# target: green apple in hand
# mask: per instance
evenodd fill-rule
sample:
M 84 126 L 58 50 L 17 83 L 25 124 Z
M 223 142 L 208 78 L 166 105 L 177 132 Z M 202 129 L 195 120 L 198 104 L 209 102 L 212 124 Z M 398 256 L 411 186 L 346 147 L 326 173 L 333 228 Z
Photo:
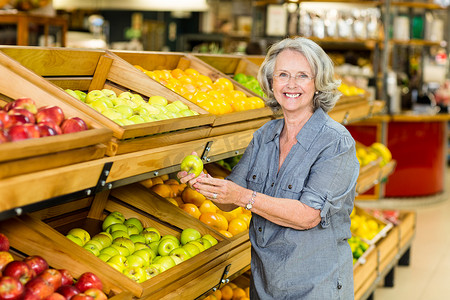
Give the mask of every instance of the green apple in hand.
M 200 239 L 202 237 L 199 231 L 193 228 L 187 228 L 183 230 L 180 237 L 181 244 L 184 245 L 191 241 Z
M 191 154 L 187 156 L 182 160 L 180 168 L 181 168 L 181 171 L 185 171 L 189 174 L 193 173 L 197 177 L 200 175 L 203 170 L 203 163 L 201 159 L 196 155 Z

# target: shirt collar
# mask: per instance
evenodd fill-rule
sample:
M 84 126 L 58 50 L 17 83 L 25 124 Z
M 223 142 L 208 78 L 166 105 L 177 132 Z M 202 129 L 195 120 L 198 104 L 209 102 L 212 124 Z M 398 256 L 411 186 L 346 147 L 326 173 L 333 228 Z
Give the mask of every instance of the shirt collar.
M 300 131 L 297 136 L 297 140 L 304 149 L 308 150 L 311 145 L 327 119 L 327 114 L 319 107 L 313 114 Z M 274 140 L 274 139 L 279 137 L 284 126 L 284 119 L 280 119 L 275 123 L 273 133 L 267 137 L 266 143 Z

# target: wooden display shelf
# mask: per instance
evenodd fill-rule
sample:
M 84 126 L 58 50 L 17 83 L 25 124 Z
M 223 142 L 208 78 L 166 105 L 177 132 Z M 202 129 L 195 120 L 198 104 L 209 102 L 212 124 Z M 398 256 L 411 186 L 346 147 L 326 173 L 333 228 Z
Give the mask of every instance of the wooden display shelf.
M 233 84 L 236 90 L 242 91 L 248 96 L 258 96 L 227 76 L 227 75 L 204 62 L 193 55 L 181 53 L 165 53 L 148 51 L 146 52 L 135 52 L 113 51 L 111 52 L 133 65 L 137 65 L 147 70 L 172 70 L 177 68 L 184 70 L 188 68 L 192 68 L 198 71 L 199 73 L 210 77 L 213 81 L 222 77 L 228 78 Z M 214 127 L 234 123 L 247 121 L 260 118 L 272 116 L 271 108 L 265 107 L 264 108 L 254 109 L 244 111 L 228 113 L 221 115 L 215 115 L 215 119 L 212 125 Z
M 108 142 L 107 155 L 111 156 L 119 154 L 157 147 L 171 143 L 177 143 L 207 137 L 209 133 L 209 125 L 213 123 L 215 117 L 196 105 L 154 81 L 146 75 L 119 57 L 109 52 L 53 48 L 25 47 L 2 47 L 0 50 L 18 61 L 23 65 L 46 79 L 41 82 L 41 88 L 58 96 L 70 105 L 75 107 L 95 119 L 104 126 L 112 130 L 114 138 Z M 85 104 L 66 93 L 63 89 L 76 89 L 85 91 L 100 90 L 104 88 L 111 89 L 117 93 L 128 91 L 142 95 L 146 99 L 154 95 L 164 96 L 170 102 L 178 100 L 184 103 L 191 109 L 197 111 L 199 115 L 132 125 L 121 126 Z
M 6 143 L 0 145 L 0 179 L 62 166 L 70 165 L 103 157 L 106 149 L 105 144 L 111 139 L 112 131 L 104 127 L 98 122 L 82 111 L 67 104 L 62 97 L 48 91 L 41 89 L 40 85 L 46 81 L 4 54 L 0 52 L 0 72 L 4 78 L 0 83 L 0 106 L 21 97 L 29 97 L 33 99 L 38 107 L 50 105 L 57 105 L 62 109 L 66 118 L 73 117 L 79 117 L 85 121 L 89 128 L 89 130 L 73 133 Z
M 370 246 L 356 262 L 353 267 L 354 285 L 354 289 L 355 299 L 360 299 L 362 294 L 364 294 L 366 291 L 373 283 L 376 279 L 378 275 L 377 271 L 378 263 L 378 258 L 375 246 Z

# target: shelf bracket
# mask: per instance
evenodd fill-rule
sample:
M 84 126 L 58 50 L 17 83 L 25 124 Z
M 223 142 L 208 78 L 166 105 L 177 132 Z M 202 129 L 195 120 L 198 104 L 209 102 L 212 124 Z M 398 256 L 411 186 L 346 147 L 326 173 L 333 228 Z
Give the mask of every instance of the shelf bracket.
M 112 189 L 112 184 L 110 183 L 106 184 L 107 177 L 109 176 L 110 172 L 113 162 L 106 162 L 103 167 L 102 171 L 97 182 L 97 184 L 93 189 L 93 193 L 95 194 L 103 190 L 108 189 Z
M 211 151 L 211 146 L 213 142 L 214 141 L 208 141 L 206 145 L 204 150 L 201 156 L 200 157 L 202 160 L 203 161 L 207 163 L 210 162 L 210 158 L 207 157 L 209 153 L 210 149 Z

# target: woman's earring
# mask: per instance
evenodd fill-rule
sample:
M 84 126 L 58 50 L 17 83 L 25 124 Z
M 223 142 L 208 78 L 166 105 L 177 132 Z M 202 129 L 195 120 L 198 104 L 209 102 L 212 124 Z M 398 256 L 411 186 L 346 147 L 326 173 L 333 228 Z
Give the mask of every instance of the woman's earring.
M 315 94 L 318 95 L 319 93 L 319 91 L 315 91 Z

